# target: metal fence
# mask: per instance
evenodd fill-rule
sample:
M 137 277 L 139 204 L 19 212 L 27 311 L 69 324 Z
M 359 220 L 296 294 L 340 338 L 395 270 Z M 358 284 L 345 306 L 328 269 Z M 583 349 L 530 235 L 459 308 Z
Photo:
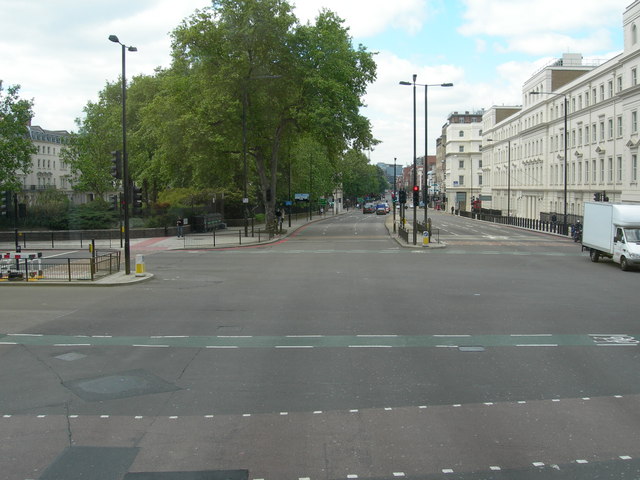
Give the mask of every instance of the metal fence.
M 496 223 L 514 226 L 542 232 L 553 233 L 564 235 L 568 235 L 572 225 L 583 218 L 575 215 L 567 215 L 567 224 L 563 224 L 564 215 L 557 215 L 555 220 L 551 220 L 552 216 L 549 215 L 549 221 L 534 219 L 509 216 L 487 214 L 483 213 L 475 213 L 464 211 L 459 211 L 460 216 Z
M 185 248 L 210 248 L 222 245 L 227 245 L 232 246 L 260 242 L 266 239 L 272 239 L 275 235 L 273 231 L 258 229 L 249 230 L 249 237 L 243 237 L 243 230 L 214 230 L 210 232 L 201 234 L 188 234 L 183 237 Z M 281 233 L 286 232 L 284 229 Z
M 0 262 L 0 282 L 9 281 L 41 282 L 52 281 L 93 281 L 119 271 L 121 256 L 119 251 L 110 251 L 106 252 L 96 252 L 96 256 L 84 258 L 75 258 L 71 257 L 43 260 L 40 254 L 28 254 L 20 258 L 3 258 Z

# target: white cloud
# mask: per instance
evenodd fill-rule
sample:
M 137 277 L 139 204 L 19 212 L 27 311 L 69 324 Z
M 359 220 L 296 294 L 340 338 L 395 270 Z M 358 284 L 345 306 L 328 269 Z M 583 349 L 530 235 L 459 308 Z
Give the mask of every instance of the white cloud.
M 360 38 L 366 38 L 380 33 L 391 27 L 413 33 L 419 31 L 427 18 L 430 11 L 434 8 L 431 4 L 436 4 L 425 0 L 405 0 L 401 2 L 397 2 L 386 0 L 294 0 L 296 16 L 304 23 L 314 20 L 322 8 L 326 8 L 338 14 L 349 28 L 352 36 Z
M 630 0 L 565 0 L 561 1 L 553 0 L 462 0 L 466 7 L 463 17 L 465 22 L 457 31 L 463 35 L 470 36 L 488 36 L 502 39 L 499 44 L 501 52 L 521 52 L 534 55 L 550 54 L 562 50 L 585 52 L 592 52 L 612 49 L 612 39 L 605 28 L 617 27 L 621 26 L 623 12 Z

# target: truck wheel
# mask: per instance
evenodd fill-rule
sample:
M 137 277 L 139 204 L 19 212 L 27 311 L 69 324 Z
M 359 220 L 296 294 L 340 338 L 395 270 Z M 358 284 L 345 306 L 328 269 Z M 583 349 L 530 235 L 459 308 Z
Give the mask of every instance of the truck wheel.
M 627 261 L 626 257 L 622 256 L 620 259 L 620 266 L 622 271 L 628 271 L 630 270 L 630 266 L 628 260 Z
M 592 262 L 598 262 L 600 255 L 599 251 L 595 250 L 596 249 L 591 249 L 590 252 L 590 258 Z

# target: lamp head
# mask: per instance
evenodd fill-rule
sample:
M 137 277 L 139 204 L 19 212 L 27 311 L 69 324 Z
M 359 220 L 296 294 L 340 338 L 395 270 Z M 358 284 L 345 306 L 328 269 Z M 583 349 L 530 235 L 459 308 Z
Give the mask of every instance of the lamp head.
M 111 41 L 115 43 L 120 43 L 118 37 L 115 35 L 111 35 L 107 38 Z
M 443 87 L 453 87 L 453 83 L 444 83 L 439 86 Z
M 407 81 L 400 81 L 399 84 L 402 85 L 412 85 L 412 83 Z
M 133 46 L 129 46 L 128 48 L 127 46 L 127 50 L 131 52 L 137 52 L 137 48 Z

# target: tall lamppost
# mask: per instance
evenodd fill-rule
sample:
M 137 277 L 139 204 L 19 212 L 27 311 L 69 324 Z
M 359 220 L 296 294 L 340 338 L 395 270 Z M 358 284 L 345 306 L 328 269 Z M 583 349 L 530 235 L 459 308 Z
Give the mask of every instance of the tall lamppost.
M 423 185 L 422 187 L 424 204 L 424 223 L 426 228 L 428 220 L 428 207 L 426 199 L 427 193 L 427 172 L 428 164 L 427 160 L 428 156 L 428 87 L 452 87 L 454 83 L 424 84 L 420 84 L 414 83 L 418 75 L 413 75 L 413 82 L 404 81 L 398 82 L 402 85 L 414 85 L 414 159 L 416 158 L 415 147 L 415 86 L 424 86 L 424 100 L 425 122 L 425 149 L 424 164 Z M 416 243 L 415 232 L 415 223 L 414 226 L 414 244 Z M 416 175 L 415 164 L 415 159 L 414 162 L 414 176 Z M 415 218 L 415 209 L 414 211 L 414 220 Z M 414 187 L 416 184 L 414 180 Z
M 130 264 L 130 241 L 129 218 L 129 208 L 131 192 L 130 178 L 129 174 L 127 148 L 126 133 L 126 73 L 125 65 L 126 51 L 136 52 L 138 48 L 131 46 L 127 46 L 120 42 L 116 35 L 111 35 L 107 38 L 113 42 L 121 45 L 122 53 L 122 166 L 123 184 L 124 206 L 124 245 L 125 267 L 125 274 L 129 275 L 131 273 Z
M 413 209 L 413 244 L 417 245 L 417 205 L 415 192 L 417 184 L 417 163 L 416 140 L 416 84 L 417 74 L 413 74 L 413 82 L 401 81 L 400 85 L 413 85 L 413 187 L 412 191 Z
M 394 174 L 393 195 L 392 201 L 393 213 L 393 232 L 395 235 L 396 231 L 396 212 L 397 192 L 397 188 L 396 184 L 397 180 L 396 165 L 397 158 L 395 156 L 394 158 Z
M 559 93 L 540 91 L 531 91 L 530 95 L 543 95 L 560 96 L 564 97 L 564 194 L 563 201 L 564 205 L 563 212 L 563 234 L 566 235 L 568 231 L 567 224 L 567 185 L 568 163 L 568 158 L 567 154 L 568 146 L 568 111 L 569 103 L 568 96 L 563 93 Z

